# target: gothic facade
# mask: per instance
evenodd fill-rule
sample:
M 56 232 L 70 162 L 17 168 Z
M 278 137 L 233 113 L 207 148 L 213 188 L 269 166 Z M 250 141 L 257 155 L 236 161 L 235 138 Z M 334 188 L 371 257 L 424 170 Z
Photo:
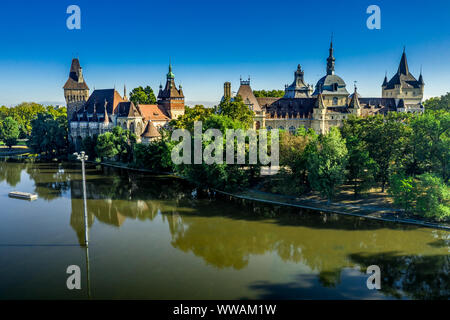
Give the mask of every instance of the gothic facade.
M 422 102 L 425 84 L 421 73 L 418 81 L 409 71 L 405 50 L 403 52 L 397 72 L 389 82 L 386 76 L 382 85 L 382 98 L 360 97 L 355 86 L 353 94 L 348 93 L 345 81 L 335 73 L 335 61 L 333 45 L 331 41 L 326 68 L 326 75 L 319 79 L 313 91 L 312 86 L 307 84 L 304 79 L 304 73 L 299 64 L 294 74 L 294 82 L 290 85 L 285 87 L 285 95 L 281 98 L 255 97 L 250 86 L 250 79 L 244 81 L 241 79 L 238 93 L 248 107 L 255 112 L 254 121 L 254 129 L 263 128 L 271 129 L 276 128 L 295 132 L 299 127 L 312 128 L 318 133 L 327 133 L 331 127 L 342 125 L 344 120 L 352 114 L 358 116 L 366 116 L 380 113 L 385 114 L 390 111 L 399 112 L 424 112 Z M 224 97 L 232 98 L 231 93 L 231 84 L 227 81 L 224 86 Z
M 171 64 L 167 75 L 165 87 L 160 86 L 156 104 L 135 104 L 127 99 L 125 87 L 123 97 L 114 89 L 96 89 L 89 96 L 89 88 L 85 81 L 80 64 L 78 59 L 73 59 L 68 79 L 63 88 L 67 106 L 70 132 L 68 137 L 78 150 L 84 138 L 104 133 L 110 131 L 116 126 L 129 130 L 137 136 L 139 142 L 147 143 L 160 137 L 159 128 L 166 126 L 170 120 L 175 119 L 184 114 L 185 107 L 184 96 L 181 85 L 177 88 Z

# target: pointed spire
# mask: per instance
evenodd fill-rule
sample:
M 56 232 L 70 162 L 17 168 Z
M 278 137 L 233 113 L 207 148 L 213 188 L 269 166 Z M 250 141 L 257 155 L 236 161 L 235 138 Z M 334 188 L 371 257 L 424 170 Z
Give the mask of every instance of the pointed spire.
M 424 82 L 422 74 L 422 64 L 420 70 L 420 75 L 418 80 L 419 84 L 424 85 Z
M 356 83 L 355 82 L 354 93 L 352 95 L 349 105 L 350 108 L 359 109 L 360 107 L 359 99 L 358 96 Z
M 124 100 L 127 100 L 127 95 L 126 84 L 124 84 L 124 97 L 123 95 Z
M 331 75 L 334 74 L 335 68 L 335 62 L 333 46 L 333 36 L 332 34 L 329 51 L 329 56 L 327 59 L 327 75 Z
M 398 70 L 398 74 L 408 75 L 409 74 L 409 70 L 406 56 L 405 47 L 404 47 L 402 56 L 400 62 Z
M 172 71 L 172 68 L 171 61 L 169 58 L 169 71 L 167 75 L 167 80 L 170 80 L 174 79 L 175 76 L 174 75 Z
M 385 71 L 385 75 L 384 80 L 382 85 L 383 87 L 387 86 L 388 82 L 387 75 L 387 71 Z

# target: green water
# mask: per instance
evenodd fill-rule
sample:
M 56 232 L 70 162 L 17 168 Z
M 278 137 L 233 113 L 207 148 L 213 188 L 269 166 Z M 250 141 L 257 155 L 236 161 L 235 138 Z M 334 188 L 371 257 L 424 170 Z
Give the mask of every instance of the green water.
M 450 233 L 444 231 L 386 223 L 290 208 L 229 201 L 199 193 L 191 186 L 179 179 L 153 176 L 141 173 L 89 165 L 87 169 L 87 196 L 90 242 L 88 260 L 84 246 L 84 227 L 80 165 L 51 163 L 32 164 L 0 162 L 0 299 L 82 299 L 86 298 L 99 299 L 312 299 L 448 299 L 450 295 Z M 382 275 L 381 290 L 369 290 L 366 285 L 368 265 L 380 265 Z M 67 290 L 68 265 L 79 265 L 82 273 L 82 290 Z M 7 193 L 14 190 L 38 193 L 39 199 L 32 202 L 9 198 Z

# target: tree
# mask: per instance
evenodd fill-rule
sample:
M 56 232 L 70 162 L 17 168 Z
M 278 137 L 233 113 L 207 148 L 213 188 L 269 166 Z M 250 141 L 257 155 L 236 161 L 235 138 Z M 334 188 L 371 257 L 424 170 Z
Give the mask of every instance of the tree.
M 427 100 L 424 103 L 425 110 L 428 111 L 428 110 L 433 111 L 442 110 L 448 112 L 450 111 L 450 93 L 446 93 L 446 94 L 439 97 L 434 97 Z
M 390 182 L 388 190 L 389 194 L 393 197 L 395 205 L 401 208 L 407 212 L 411 212 L 414 206 L 414 177 L 406 177 L 401 174 L 395 174 L 390 177 Z
M 410 124 L 412 131 L 409 141 L 409 145 L 410 151 L 406 160 L 405 167 L 406 173 L 414 176 L 422 173 L 431 172 L 438 174 L 447 182 L 450 177 L 450 113 L 442 111 L 429 111 L 424 114 L 416 115 L 411 119 Z
M 67 138 L 68 131 L 67 124 L 67 115 L 62 110 L 61 113 L 57 112 L 49 112 L 39 113 L 36 119 L 31 121 L 32 130 L 31 133 L 30 138 L 27 144 L 31 148 L 37 153 L 43 153 L 49 156 L 64 154 L 68 147 Z
M 193 108 L 189 107 L 185 107 L 185 114 L 171 121 L 170 124 L 171 127 L 177 129 L 187 129 L 192 133 L 194 129 L 194 122 L 199 121 L 205 122 L 207 118 L 213 114 L 214 110 L 213 108 L 207 108 L 202 105 L 196 105 Z
M 257 97 L 275 97 L 280 98 L 284 96 L 285 92 L 284 90 L 267 90 L 269 91 L 263 90 L 254 90 L 253 92 L 256 98 Z
M 222 115 L 227 116 L 232 119 L 236 120 L 244 124 L 245 128 L 250 128 L 253 126 L 253 122 L 254 112 L 246 105 L 244 103 L 241 97 L 237 96 L 232 102 L 228 97 L 222 101 L 221 101 L 217 109 L 219 114 Z
M 427 173 L 417 177 L 417 181 L 414 189 L 416 203 L 415 212 L 420 215 L 426 217 L 432 217 L 438 220 L 446 220 L 450 219 L 450 188 L 443 182 L 442 178 L 432 174 Z
M 19 130 L 19 126 L 17 122 L 11 117 L 7 117 L 2 121 L 0 123 L 0 140 L 3 140 L 6 145 L 10 148 L 14 145 L 16 144 L 18 138 L 20 133 Z
M 283 169 L 285 167 L 289 169 L 289 172 L 286 172 L 286 175 L 282 175 L 284 185 L 289 185 L 290 189 L 294 183 L 297 192 L 303 192 L 308 187 L 307 170 L 307 146 L 317 140 L 317 136 L 313 130 L 306 131 L 303 127 L 300 127 L 294 136 L 288 132 L 280 132 L 280 140 L 279 144 L 280 148 L 279 152 L 280 156 L 280 165 Z
M 97 142 L 96 149 L 97 154 L 102 158 L 106 158 L 111 159 L 116 157 L 119 153 L 119 148 L 116 143 L 116 139 L 113 133 L 111 132 L 106 132 L 98 136 Z
M 130 101 L 132 101 L 135 105 L 140 104 L 155 104 L 156 102 L 156 98 L 152 88 L 149 85 L 144 88 L 141 86 L 138 87 L 133 89 L 130 93 Z
M 307 158 L 308 168 L 308 179 L 312 188 L 327 197 L 329 203 L 335 195 L 337 187 L 342 183 L 345 177 L 345 170 L 348 152 L 346 147 L 345 142 L 337 128 L 333 127 L 328 134 L 319 136 L 319 139 L 313 143 L 309 145 Z
M 86 153 L 89 157 L 89 159 L 93 159 L 97 158 L 98 154 L 97 153 L 96 148 L 98 137 L 99 136 L 95 135 L 93 136 L 88 136 L 82 140 L 82 150 L 86 152 Z
M 134 147 L 137 139 L 135 135 L 128 130 L 124 130 L 121 126 L 115 126 L 111 132 L 107 132 L 98 136 L 97 141 L 96 151 L 99 156 L 103 158 L 114 158 L 117 156 L 119 161 L 129 163 L 133 161 L 133 153 Z
M 383 193 L 391 175 L 395 168 L 399 168 L 404 157 L 407 141 L 411 132 L 408 122 L 404 119 L 412 115 L 407 114 L 389 113 L 387 116 L 379 115 L 363 119 L 363 133 L 361 136 L 366 143 L 370 158 L 374 160 L 377 165 L 377 169 L 375 177 L 376 181 L 380 183 Z

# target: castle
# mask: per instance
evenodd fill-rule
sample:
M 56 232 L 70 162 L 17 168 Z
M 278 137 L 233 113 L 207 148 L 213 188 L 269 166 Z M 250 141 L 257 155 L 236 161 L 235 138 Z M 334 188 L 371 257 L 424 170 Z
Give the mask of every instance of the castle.
M 160 137 L 159 128 L 167 125 L 170 120 L 175 119 L 184 114 L 185 109 L 184 96 L 181 85 L 177 88 L 171 64 L 166 77 L 166 83 L 164 88 L 160 85 L 156 104 L 135 104 L 127 99 L 125 87 L 123 97 L 114 89 L 96 89 L 89 96 L 89 88 L 83 76 L 82 68 L 78 59 L 73 59 L 70 70 L 69 77 L 63 88 L 67 106 L 67 111 L 69 122 L 69 139 L 76 149 L 80 149 L 83 138 L 100 134 L 110 131 L 116 126 L 129 130 L 137 136 L 138 142 L 147 143 Z
M 352 94 L 347 91 L 346 84 L 342 78 L 335 74 L 335 61 L 333 45 L 331 40 L 326 68 L 326 75 L 319 79 L 313 91 L 313 87 L 304 81 L 304 72 L 299 64 L 294 74 L 294 80 L 292 84 L 285 87 L 285 93 L 282 98 L 262 97 L 255 97 L 250 85 L 250 79 L 240 81 L 240 86 L 236 95 L 240 95 L 247 106 L 254 111 L 254 129 L 265 128 L 269 130 L 273 128 L 283 129 L 293 133 L 300 127 L 311 128 L 318 133 L 327 133 L 331 127 L 342 125 L 344 120 L 350 115 L 363 116 L 378 114 L 385 114 L 390 111 L 399 112 L 424 112 L 422 102 L 425 84 L 421 73 L 418 80 L 409 72 L 405 49 L 403 52 L 397 72 L 389 81 L 386 75 L 382 87 L 382 98 L 362 97 L 357 93 L 356 85 Z M 224 82 L 224 95 L 222 99 L 227 98 L 233 99 L 230 82 Z

